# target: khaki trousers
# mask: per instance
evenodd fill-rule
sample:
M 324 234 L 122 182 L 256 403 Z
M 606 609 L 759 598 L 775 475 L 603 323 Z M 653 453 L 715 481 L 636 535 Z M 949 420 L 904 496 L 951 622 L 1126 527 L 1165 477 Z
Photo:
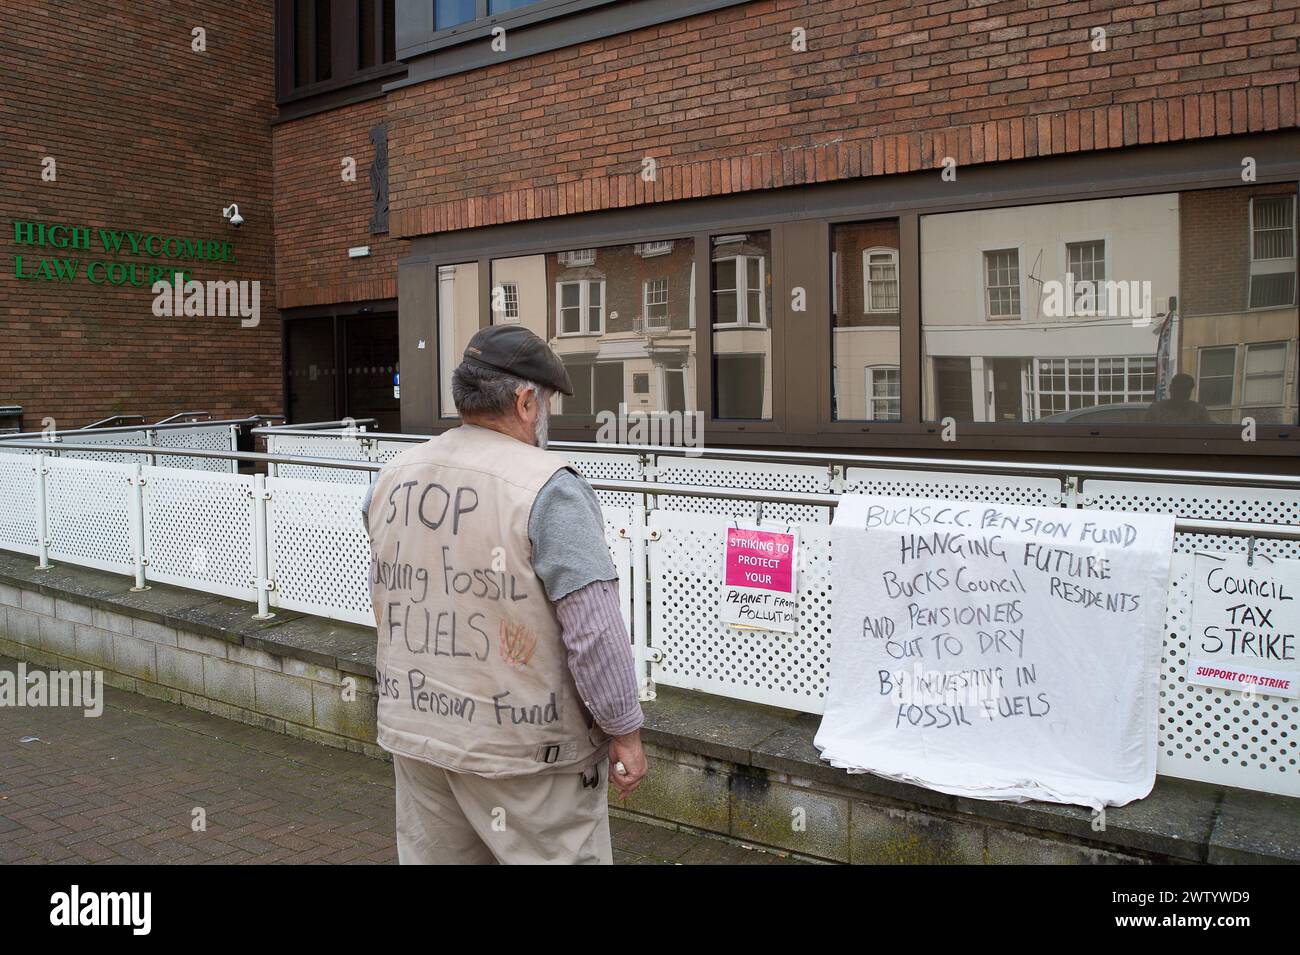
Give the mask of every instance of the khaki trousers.
M 396 824 L 399 864 L 613 864 L 607 809 L 607 760 L 602 759 L 584 772 L 577 771 L 498 779 L 448 771 L 426 762 L 393 754 L 396 786 Z

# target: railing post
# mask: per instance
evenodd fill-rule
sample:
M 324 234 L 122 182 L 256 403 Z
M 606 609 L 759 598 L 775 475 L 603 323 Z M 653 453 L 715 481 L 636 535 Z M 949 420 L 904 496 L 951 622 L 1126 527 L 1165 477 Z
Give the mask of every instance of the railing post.
M 274 613 L 269 610 L 269 594 L 271 587 L 269 576 L 269 560 L 267 524 L 267 502 L 269 498 L 263 475 L 255 475 L 253 496 L 254 516 L 254 541 L 258 611 L 253 619 L 264 620 L 274 617 Z
M 637 495 L 631 510 L 632 553 L 631 557 L 632 585 L 632 630 L 634 657 L 638 681 L 639 698 L 643 701 L 655 700 L 655 687 L 650 671 L 648 596 L 648 576 L 647 519 L 646 495 Z
M 133 538 L 133 546 L 135 562 L 135 585 L 131 588 L 131 592 L 141 592 L 150 589 L 145 580 L 146 553 L 145 547 L 144 484 L 143 467 L 138 461 L 134 466 L 129 482 L 132 488 L 131 526 Z
M 232 452 L 239 452 L 238 444 L 239 426 L 235 424 L 228 425 L 230 434 L 229 447 Z M 232 474 L 239 474 L 239 463 L 238 459 L 232 458 L 230 462 L 230 469 Z
M 145 430 L 145 442 L 146 446 L 151 447 L 157 446 L 157 431 L 151 428 Z M 157 466 L 157 456 L 151 452 L 148 456 L 148 464 L 151 466 Z
M 49 532 L 47 486 L 47 458 L 45 452 L 36 454 L 37 461 L 35 470 L 37 481 L 37 527 L 38 563 L 35 569 L 41 570 L 50 569 L 49 554 Z

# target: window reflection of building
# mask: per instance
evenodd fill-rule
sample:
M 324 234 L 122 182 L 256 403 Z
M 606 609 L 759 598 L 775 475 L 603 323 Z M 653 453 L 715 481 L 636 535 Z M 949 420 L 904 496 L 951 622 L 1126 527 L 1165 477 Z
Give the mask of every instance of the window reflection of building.
M 712 240 L 711 287 L 713 346 L 714 416 L 720 419 L 764 420 L 772 418 L 772 393 L 770 232 L 714 236 Z
M 585 416 L 618 411 L 622 404 L 629 411 L 685 411 L 695 408 L 694 287 L 694 242 L 686 238 L 656 242 L 554 252 L 493 261 L 493 284 L 515 282 L 520 320 L 546 341 L 564 362 L 576 391 L 573 396 L 557 396 L 552 409 L 559 414 Z
M 439 266 L 437 300 L 440 367 L 439 379 L 441 408 L 443 417 L 455 417 L 456 413 L 451 390 L 451 375 L 461 360 L 465 348 L 479 325 L 479 292 L 477 263 Z
M 1271 185 L 1205 190 L 1181 194 L 1182 273 L 1184 277 L 1178 355 L 1179 369 L 1196 377 L 1196 397 L 1219 423 L 1238 424 L 1247 416 L 1262 424 L 1294 424 L 1297 420 L 1296 200 L 1294 187 Z
M 832 344 L 834 368 L 832 414 L 838 420 L 901 421 L 901 391 L 899 337 L 900 320 L 899 261 L 899 227 L 896 219 L 836 225 L 831 230 L 832 292 Z
M 1112 405 L 1131 405 L 1128 416 L 1136 420 L 1157 395 L 1159 332 L 1168 303 L 1177 300 L 1179 285 L 1178 195 L 1166 194 L 923 216 L 921 226 L 923 409 L 928 421 L 951 417 L 958 421 L 1038 421 Z M 1143 283 L 1149 283 L 1152 315 L 1144 319 Z

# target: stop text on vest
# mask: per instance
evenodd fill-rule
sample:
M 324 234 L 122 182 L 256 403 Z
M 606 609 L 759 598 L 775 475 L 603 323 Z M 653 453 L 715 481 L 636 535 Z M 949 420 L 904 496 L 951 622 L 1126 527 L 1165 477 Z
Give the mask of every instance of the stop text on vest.
M 458 534 L 461 518 L 475 510 L 479 504 L 477 491 L 473 488 L 463 486 L 456 488 L 454 494 L 441 484 L 432 482 L 425 485 L 416 498 L 415 515 L 421 524 L 432 530 L 437 530 L 444 524 L 450 510 L 452 522 L 451 527 L 453 535 Z M 398 497 L 403 497 L 400 507 L 402 526 L 409 526 L 411 517 L 413 489 L 419 485 L 419 481 L 407 481 L 395 486 L 388 495 L 389 512 L 385 519 L 385 524 L 391 524 L 397 519 L 399 510 Z

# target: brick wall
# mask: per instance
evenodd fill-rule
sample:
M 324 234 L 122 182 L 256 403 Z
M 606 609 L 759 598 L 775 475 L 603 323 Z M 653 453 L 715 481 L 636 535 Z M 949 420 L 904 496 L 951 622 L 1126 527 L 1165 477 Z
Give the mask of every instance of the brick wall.
M 369 170 L 376 151 L 370 140 L 371 129 L 386 119 L 385 101 L 380 98 L 278 125 L 274 132 L 274 153 L 278 305 L 283 308 L 396 297 L 396 263 L 400 242 L 388 235 L 371 235 L 370 226 L 373 204 Z M 344 180 L 342 161 L 350 156 L 356 163 L 355 181 Z M 372 252 L 368 257 L 348 259 L 347 249 L 368 244 Z
M 24 405 L 26 428 L 39 428 L 45 415 L 67 428 L 116 412 L 141 413 L 154 419 L 179 410 L 203 409 L 221 416 L 277 411 L 281 408 L 280 325 L 274 305 L 270 123 L 273 112 L 272 5 L 264 0 L 241 0 L 221 5 L 194 0 L 123 3 L 108 0 L 19 0 L 0 37 L 0 142 L 5 143 L 0 185 L 0 402 Z M 92 284 L 86 274 L 91 262 L 108 260 L 148 267 L 160 262 L 144 253 L 103 254 L 96 228 L 233 242 L 235 262 L 190 262 L 193 279 L 261 281 L 260 326 L 241 329 L 239 318 L 158 318 L 152 312 L 153 294 L 147 286 Z M 90 249 L 40 249 L 16 246 L 14 220 L 90 226 Z M 70 281 L 22 280 L 15 275 L 18 254 L 28 274 L 40 258 L 75 260 L 78 275 Z M 221 218 L 221 208 L 236 201 L 247 223 L 237 232 Z M 205 30 L 206 53 L 191 51 L 195 27 Z M 43 158 L 54 157 L 56 180 L 42 181 Z
M 1103 0 L 944 0 L 920 6 L 911 0 L 764 0 L 401 89 L 391 95 L 393 230 L 404 236 L 652 202 L 931 168 L 948 155 L 968 164 L 1295 127 L 1300 0 L 1175 0 L 1134 4 Z M 642 181 L 642 160 L 649 155 L 659 163 L 655 182 Z M 1107 30 L 1107 51 L 1091 51 L 1093 27 Z M 807 52 L 791 51 L 792 29 L 807 32 Z

